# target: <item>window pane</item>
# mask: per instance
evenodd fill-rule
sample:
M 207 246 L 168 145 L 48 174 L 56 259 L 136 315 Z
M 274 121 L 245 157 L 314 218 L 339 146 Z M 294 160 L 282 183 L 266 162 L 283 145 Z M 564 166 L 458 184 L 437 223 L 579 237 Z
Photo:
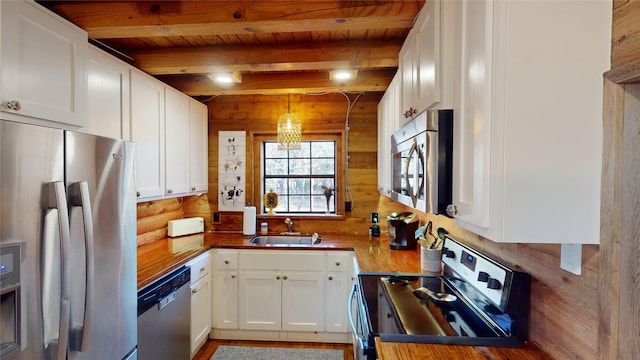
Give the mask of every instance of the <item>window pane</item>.
M 310 197 L 308 196 L 290 196 L 289 199 L 289 211 L 292 212 L 309 212 L 310 210 Z
M 333 175 L 335 172 L 335 162 L 333 158 L 329 159 L 312 159 L 312 163 L 311 167 L 313 175 Z
M 265 153 L 265 158 L 286 158 L 287 156 L 287 151 L 285 150 L 278 150 L 276 142 L 266 142 L 264 143 Z
M 286 195 L 287 193 L 287 179 L 285 178 L 267 178 L 269 179 L 265 179 L 265 193 L 272 189 L 275 192 L 279 195 Z
M 265 159 L 264 164 L 265 162 L 265 176 L 278 175 L 287 175 L 287 170 L 288 172 L 287 166 L 288 162 L 287 159 Z
M 335 142 L 331 141 L 323 142 L 318 141 L 312 143 L 312 152 L 314 157 L 326 157 L 335 158 Z
M 310 153 L 311 143 L 307 141 L 308 142 L 301 142 L 301 149 L 299 150 L 293 150 L 289 151 L 289 157 L 294 158 L 306 158 L 310 157 Z
M 310 159 L 306 158 L 308 159 L 291 159 L 289 163 L 289 174 L 294 175 L 309 175 L 311 174 L 310 167 Z
M 294 179 L 289 179 L 289 194 L 310 194 L 310 179 L 300 178 L 292 178 Z

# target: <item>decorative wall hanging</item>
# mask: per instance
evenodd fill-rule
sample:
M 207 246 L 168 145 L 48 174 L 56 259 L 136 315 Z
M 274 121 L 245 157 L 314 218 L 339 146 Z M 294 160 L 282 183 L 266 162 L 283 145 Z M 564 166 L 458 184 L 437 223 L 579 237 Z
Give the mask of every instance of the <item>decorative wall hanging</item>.
M 218 153 L 218 211 L 243 211 L 245 205 L 246 169 L 246 131 L 218 131 L 219 146 Z

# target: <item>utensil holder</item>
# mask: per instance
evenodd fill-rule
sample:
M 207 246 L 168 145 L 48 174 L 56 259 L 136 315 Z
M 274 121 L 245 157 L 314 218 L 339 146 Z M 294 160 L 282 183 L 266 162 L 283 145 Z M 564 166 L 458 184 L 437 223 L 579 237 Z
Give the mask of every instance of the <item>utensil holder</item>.
M 432 273 L 441 273 L 441 265 L 442 249 L 430 249 L 426 247 L 420 246 L 420 258 L 421 270 Z

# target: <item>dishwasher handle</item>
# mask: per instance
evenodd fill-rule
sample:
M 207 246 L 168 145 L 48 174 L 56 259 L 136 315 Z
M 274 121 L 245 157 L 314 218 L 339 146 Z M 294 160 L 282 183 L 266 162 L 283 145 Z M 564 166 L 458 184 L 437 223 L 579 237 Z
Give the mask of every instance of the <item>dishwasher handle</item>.
M 364 349 L 364 341 L 357 328 L 354 320 L 353 311 L 353 301 L 357 294 L 357 283 L 354 283 L 350 294 L 348 308 L 348 316 L 349 320 L 352 330 L 353 338 L 358 342 L 358 346 L 360 349 Z M 359 309 L 356 310 L 359 311 Z

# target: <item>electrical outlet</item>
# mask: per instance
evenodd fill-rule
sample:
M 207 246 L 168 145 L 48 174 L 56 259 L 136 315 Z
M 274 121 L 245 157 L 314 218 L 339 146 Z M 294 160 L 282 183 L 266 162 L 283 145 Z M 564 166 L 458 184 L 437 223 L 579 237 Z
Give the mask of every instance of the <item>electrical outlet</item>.
M 212 223 L 215 224 L 219 224 L 221 220 L 220 219 L 220 212 L 213 212 L 212 217 Z
M 379 214 L 374 212 L 370 214 L 370 222 L 373 223 L 379 223 Z

